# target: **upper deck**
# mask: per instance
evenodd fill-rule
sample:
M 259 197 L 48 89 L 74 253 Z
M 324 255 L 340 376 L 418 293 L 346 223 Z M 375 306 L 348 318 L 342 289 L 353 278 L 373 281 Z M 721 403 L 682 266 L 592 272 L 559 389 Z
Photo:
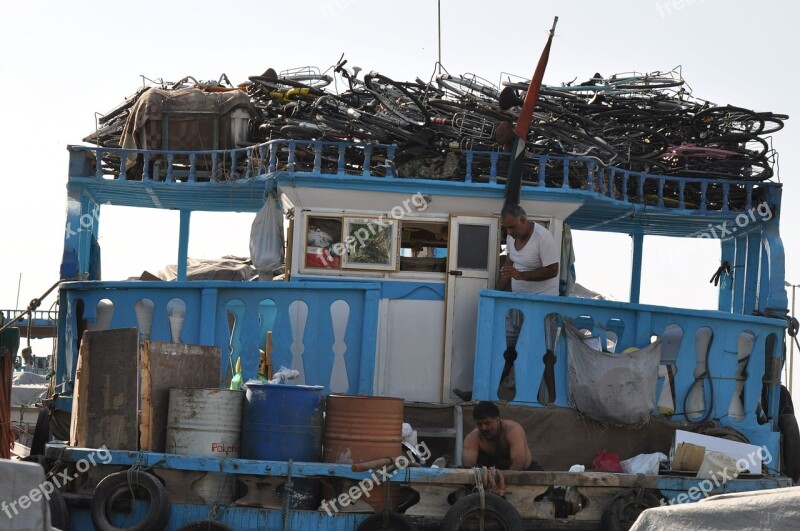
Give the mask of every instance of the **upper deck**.
M 394 145 L 288 140 L 274 140 L 251 147 L 231 150 L 189 151 L 126 150 L 117 148 L 70 146 L 69 188 L 71 197 L 80 201 L 87 198 L 95 204 L 184 210 L 254 212 L 261 208 L 267 187 L 310 187 L 387 192 L 425 193 L 500 200 L 504 197 L 506 172 L 510 154 L 501 152 L 467 151 L 458 153 L 458 171 L 436 174 L 430 178 L 397 176 L 394 160 L 398 148 Z M 735 224 L 738 216 L 764 204 L 775 214 L 780 204 L 781 183 L 655 175 L 602 165 L 593 157 L 534 156 L 529 161 L 522 187 L 522 200 L 579 202 L 581 206 L 566 220 L 573 228 L 614 232 L 683 237 L 701 236 L 709 233 L 709 224 Z M 136 180 L 127 177 L 128 161 L 138 159 L 144 170 Z M 110 158 L 118 160 L 119 166 L 112 170 L 106 162 Z

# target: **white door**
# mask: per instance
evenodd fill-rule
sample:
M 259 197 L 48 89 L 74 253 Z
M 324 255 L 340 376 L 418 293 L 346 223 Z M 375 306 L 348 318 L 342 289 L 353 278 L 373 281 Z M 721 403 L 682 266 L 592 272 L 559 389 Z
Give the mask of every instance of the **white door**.
M 481 289 L 494 287 L 499 248 L 498 243 L 498 219 L 493 217 L 455 216 L 450 218 L 446 289 L 445 346 L 444 352 L 442 402 L 450 402 L 456 398 L 452 391 L 455 387 L 464 391 L 472 391 L 473 371 L 477 322 L 478 294 Z

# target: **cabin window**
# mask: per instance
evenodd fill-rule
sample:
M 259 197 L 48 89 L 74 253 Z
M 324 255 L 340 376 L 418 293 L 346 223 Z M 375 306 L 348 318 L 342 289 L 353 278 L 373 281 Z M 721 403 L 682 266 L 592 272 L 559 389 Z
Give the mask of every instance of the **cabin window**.
M 339 269 L 341 265 L 342 243 L 342 220 L 338 218 L 311 217 L 307 218 L 306 231 L 305 267 L 309 268 L 332 269 Z
M 447 242 L 448 236 L 448 224 L 443 222 L 409 221 L 403 220 L 401 230 L 400 271 L 407 271 L 444 272 L 446 268 Z
M 343 221 L 344 225 L 344 252 L 342 256 L 342 268 L 353 269 L 364 269 L 393 271 L 397 269 L 397 247 L 398 221 L 391 219 L 363 218 L 356 218 L 344 217 Z
M 488 268 L 489 238 L 489 226 L 485 225 L 479 225 L 461 224 L 459 228 L 458 241 L 457 269 L 477 269 L 484 270 Z

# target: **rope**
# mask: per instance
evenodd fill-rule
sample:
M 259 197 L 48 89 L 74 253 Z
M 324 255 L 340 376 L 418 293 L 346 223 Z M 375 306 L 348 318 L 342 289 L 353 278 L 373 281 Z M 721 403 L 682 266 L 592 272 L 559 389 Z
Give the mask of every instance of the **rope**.
M 0 326 L 0 332 L 6 329 L 26 315 L 31 314 L 41 305 L 41 301 L 45 298 L 57 287 L 64 281 L 74 280 L 76 279 L 65 279 L 63 280 L 59 280 L 50 287 L 44 294 L 37 298 L 32 299 L 26 310 L 22 312 L 12 320 Z
M 710 417 L 713 411 L 714 403 L 714 395 L 713 382 L 709 370 L 709 362 L 711 346 L 711 340 L 709 342 L 705 356 L 705 371 L 699 376 L 697 376 L 684 397 L 683 405 L 684 417 L 691 422 L 705 421 Z M 707 379 L 709 384 L 709 402 L 706 408 L 704 409 L 705 413 L 702 418 L 696 419 L 690 419 L 688 413 L 688 401 L 694 388 L 699 384 L 704 392 L 703 380 Z
M 478 491 L 480 499 L 480 512 L 479 527 L 480 531 L 484 531 L 485 505 L 485 491 L 483 483 L 483 477 L 484 471 L 482 467 L 473 467 L 473 473 L 475 480 L 475 488 Z

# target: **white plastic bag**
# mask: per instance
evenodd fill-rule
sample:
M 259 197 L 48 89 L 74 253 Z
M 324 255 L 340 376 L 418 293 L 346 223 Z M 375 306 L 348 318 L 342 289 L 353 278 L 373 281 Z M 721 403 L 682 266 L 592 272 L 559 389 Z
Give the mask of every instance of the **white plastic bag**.
M 650 454 L 640 454 L 632 458 L 619 462 L 624 473 L 629 474 L 637 474 L 658 475 L 660 463 L 665 463 L 669 460 L 665 454 L 659 452 Z
M 273 271 L 283 263 L 284 259 L 283 215 L 274 193 L 269 193 L 264 205 L 256 215 L 251 228 L 250 243 L 250 257 L 254 266 L 259 271 L 259 280 L 271 280 Z

